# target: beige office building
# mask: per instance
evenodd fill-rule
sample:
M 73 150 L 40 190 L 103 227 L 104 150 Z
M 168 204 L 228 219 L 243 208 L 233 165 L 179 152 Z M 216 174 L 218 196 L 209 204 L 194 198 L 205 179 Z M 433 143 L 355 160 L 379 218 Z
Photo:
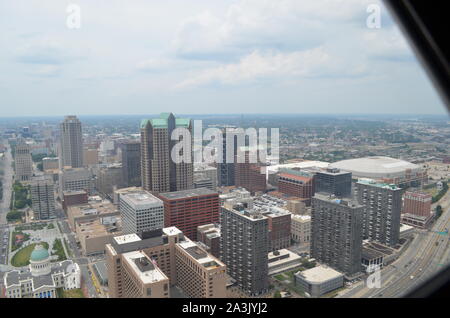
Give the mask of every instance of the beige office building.
M 311 237 L 311 216 L 307 215 L 301 215 L 291 214 L 291 239 L 297 243 L 304 244 L 309 244 Z
M 144 286 L 144 280 L 135 274 L 133 283 L 130 282 L 129 263 L 126 259 L 128 253 L 140 251 L 149 259 L 154 261 L 153 265 L 168 277 L 169 285 L 178 285 L 188 297 L 200 297 L 209 298 L 226 296 L 226 266 L 220 261 L 200 248 L 197 244 L 191 241 L 180 232 L 175 226 L 143 233 L 139 236 L 135 234 L 130 234 L 114 237 L 111 244 L 106 245 L 106 257 L 108 272 L 109 297 L 118 298 L 137 297 L 132 295 L 141 295 L 139 297 L 168 297 L 169 293 L 163 284 L 162 296 L 160 292 L 161 285 L 154 285 L 149 293 L 139 293 L 136 286 Z

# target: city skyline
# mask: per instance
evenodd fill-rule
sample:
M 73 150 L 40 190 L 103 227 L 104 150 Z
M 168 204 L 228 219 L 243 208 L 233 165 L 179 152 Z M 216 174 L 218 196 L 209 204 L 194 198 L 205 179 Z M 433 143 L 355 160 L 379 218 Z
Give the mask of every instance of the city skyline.
M 241 0 L 208 2 L 201 0 L 187 4 L 176 0 L 166 3 L 137 1 L 131 8 L 111 1 L 107 5 L 80 0 L 78 4 L 81 10 L 81 29 L 67 29 L 67 4 L 54 1 L 45 4 L 35 1 L 2 3 L 0 12 L 1 40 L 2 47 L 0 67 L 5 70 L 0 77 L 2 117 L 62 115 L 76 111 L 76 115 L 160 113 L 169 109 L 178 114 L 199 114 L 211 112 L 211 103 L 219 113 L 318 113 L 390 113 L 445 114 L 446 110 L 421 66 L 385 8 L 381 5 L 381 29 L 369 29 L 366 24 L 368 4 L 379 1 L 354 0 L 341 3 L 322 1 L 285 1 L 279 6 L 270 1 Z M 162 15 L 168 19 L 155 19 Z

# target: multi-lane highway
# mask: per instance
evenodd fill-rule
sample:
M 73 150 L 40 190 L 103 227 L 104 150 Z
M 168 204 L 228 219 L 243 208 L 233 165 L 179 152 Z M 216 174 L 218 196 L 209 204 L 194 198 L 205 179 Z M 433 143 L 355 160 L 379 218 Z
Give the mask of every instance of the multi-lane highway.
M 450 242 L 448 234 L 439 233 L 444 231 L 450 227 L 450 191 L 439 202 L 443 209 L 443 213 L 429 231 L 424 230 L 418 232 L 406 251 L 392 264 L 384 268 L 381 272 L 381 288 L 368 288 L 363 281 L 345 293 L 341 293 L 339 297 L 400 297 L 405 295 L 416 287 L 430 278 L 440 270 L 450 263 Z M 433 208 L 438 205 L 434 203 Z

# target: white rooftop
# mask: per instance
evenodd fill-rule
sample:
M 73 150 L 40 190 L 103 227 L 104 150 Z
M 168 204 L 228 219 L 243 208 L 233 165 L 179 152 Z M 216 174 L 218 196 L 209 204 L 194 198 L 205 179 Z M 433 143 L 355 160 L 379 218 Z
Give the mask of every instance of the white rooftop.
M 142 191 L 135 192 L 122 194 L 120 197 L 121 200 L 125 201 L 131 205 L 135 207 L 142 207 L 150 205 L 163 205 L 163 204 L 162 200 L 161 200 L 150 193 L 146 191 L 142 190 Z
M 124 244 L 134 242 L 141 241 L 141 239 L 137 234 L 133 233 L 134 234 L 129 234 L 113 237 L 117 244 Z
M 148 258 L 143 252 L 137 251 L 127 253 L 123 254 L 124 258 L 135 273 L 139 276 L 141 280 L 144 284 L 153 283 L 168 279 L 166 275 L 159 269 L 155 263 L 153 263 L 153 268 L 145 271 L 141 271 L 135 263 L 135 259 L 145 258 L 148 259 Z
M 311 283 L 322 283 L 327 281 L 338 277 L 343 276 L 343 274 L 327 266 L 322 265 L 300 272 L 296 273 L 300 275 L 306 280 Z
M 163 228 L 163 232 L 167 235 L 176 235 L 182 233 L 177 227 L 173 226 L 171 227 L 169 227 Z
M 301 221 L 308 222 L 306 221 L 311 221 L 311 216 L 309 215 L 303 215 L 291 214 L 291 219 L 295 219 Z

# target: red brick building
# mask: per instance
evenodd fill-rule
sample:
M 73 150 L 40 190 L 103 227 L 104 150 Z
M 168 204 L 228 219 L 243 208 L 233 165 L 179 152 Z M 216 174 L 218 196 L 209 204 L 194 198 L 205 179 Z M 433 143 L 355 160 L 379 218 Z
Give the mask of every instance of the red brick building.
M 68 191 L 64 191 L 63 194 L 63 199 L 62 206 L 64 211 L 67 212 L 67 208 L 70 206 L 75 205 L 79 205 L 88 203 L 88 194 L 85 190 L 79 191 L 74 191 L 70 190 Z
M 431 219 L 431 211 L 432 197 L 430 194 L 422 192 L 414 192 L 408 191 L 403 194 L 402 217 L 402 223 L 422 228 L 426 227 Z
M 310 206 L 312 196 L 313 196 L 315 191 L 314 186 L 314 180 L 313 176 L 304 176 L 287 173 L 280 173 L 278 177 L 278 191 L 284 194 L 291 196 L 297 197 L 304 201 L 306 205 Z
M 269 212 L 263 214 L 268 218 L 269 238 L 269 248 L 271 252 L 278 250 L 288 248 L 291 244 L 291 213 L 285 210 L 281 209 L 279 210 L 273 210 Z
M 164 203 L 164 226 L 166 227 L 175 226 L 185 234 L 190 239 L 197 242 L 197 227 L 203 225 L 213 223 L 219 223 L 219 194 L 206 188 L 198 188 L 196 189 L 184 190 L 180 191 L 163 193 L 158 194 L 158 196 Z

